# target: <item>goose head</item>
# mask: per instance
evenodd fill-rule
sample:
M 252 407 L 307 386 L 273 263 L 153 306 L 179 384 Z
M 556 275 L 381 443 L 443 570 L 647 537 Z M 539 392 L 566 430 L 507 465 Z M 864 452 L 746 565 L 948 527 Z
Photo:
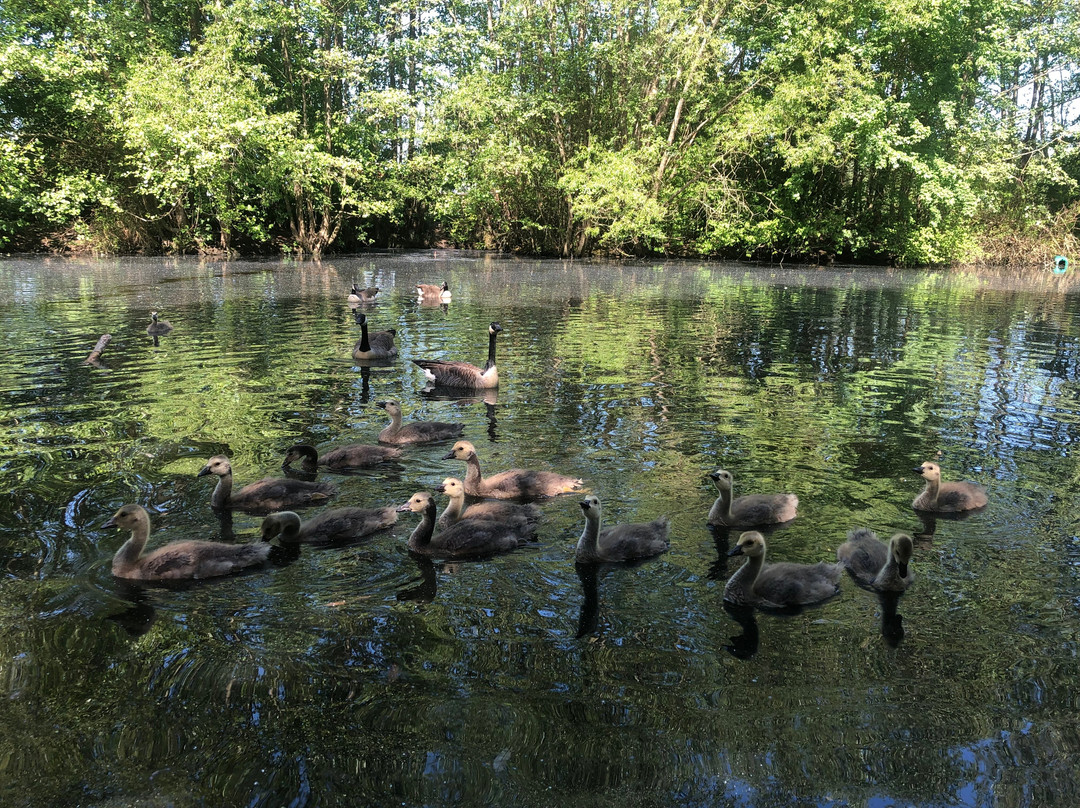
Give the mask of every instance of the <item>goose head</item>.
M 389 414 L 392 416 L 396 415 L 400 415 L 402 411 L 399 403 L 395 400 L 383 400 L 381 401 L 376 401 L 375 406 L 382 408 Z
M 314 462 L 317 460 L 318 455 L 316 450 L 312 446 L 305 444 L 297 444 L 288 448 L 282 465 L 287 466 L 294 462 L 301 461 L 307 458 Z
M 476 457 L 476 451 L 474 445 L 470 442 L 465 440 L 456 442 L 450 451 L 440 459 L 456 459 L 466 461 Z
M 891 537 L 889 544 L 890 551 L 897 564 L 898 572 L 901 578 L 907 578 L 908 574 L 908 565 L 913 555 L 913 541 L 911 536 L 901 533 L 897 533 Z
M 460 496 L 464 496 L 464 485 L 460 479 L 452 477 L 447 477 L 436 489 L 436 491 L 443 494 L 452 499 Z
M 913 470 L 929 481 L 940 481 L 941 475 L 940 466 L 932 462 L 924 462 Z
M 759 531 L 748 531 L 741 534 L 738 541 L 735 546 L 727 555 L 731 556 L 744 555 L 751 558 L 764 557 L 766 548 L 764 537 Z
M 299 531 L 301 524 L 299 515 L 289 510 L 270 514 L 263 519 L 260 532 L 262 541 L 268 542 L 278 535 L 295 536 Z
M 120 507 L 109 520 L 102 525 L 103 528 L 114 527 L 120 529 L 133 530 L 142 522 L 149 523 L 149 517 L 146 511 L 140 506 L 136 504 L 127 504 Z
M 201 477 L 212 474 L 222 477 L 231 474 L 231 464 L 228 458 L 223 455 L 218 455 L 210 458 L 202 469 L 198 472 L 197 476 Z
M 434 509 L 434 497 L 428 492 L 417 492 L 405 503 L 395 510 L 400 513 L 408 512 L 421 513 L 426 511 L 429 507 Z
M 503 329 L 499 323 L 492 321 L 489 326 L 489 335 L 495 335 L 501 332 Z
M 717 469 L 708 475 L 718 490 L 729 493 L 731 492 L 733 485 L 733 477 L 731 473 L 724 469 Z

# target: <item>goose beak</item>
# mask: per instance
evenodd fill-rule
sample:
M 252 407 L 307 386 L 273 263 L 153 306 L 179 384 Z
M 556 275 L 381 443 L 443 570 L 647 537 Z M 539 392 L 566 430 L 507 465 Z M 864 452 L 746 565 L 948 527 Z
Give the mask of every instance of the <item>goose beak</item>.
M 579 504 L 583 511 L 588 511 L 591 506 L 589 500 L 582 500 Z
M 898 572 L 901 578 L 908 578 L 908 562 L 900 562 L 897 566 Z
M 439 493 L 445 493 L 445 486 L 440 484 L 440 485 L 435 488 L 435 490 Z
M 440 458 L 444 460 L 450 459 L 454 459 L 455 455 L 453 450 L 452 450 L 445 455 Z
M 396 508 L 396 512 L 400 513 L 407 512 L 411 511 L 410 503 L 406 502 L 405 504 L 401 505 Z
M 386 409 L 385 408 L 387 403 L 388 402 L 384 400 L 382 401 L 377 401 L 373 403 L 377 407 Z
M 914 472 L 919 474 L 923 474 L 924 470 L 922 466 L 919 466 L 919 467 L 912 468 Z
M 744 554 L 742 546 L 737 544 L 732 550 L 727 553 L 728 557 L 732 557 Z
M 117 527 L 115 518 L 111 518 L 101 526 L 103 528 Z
M 208 475 L 212 473 L 208 464 L 202 468 L 196 475 L 198 477 L 202 477 Z

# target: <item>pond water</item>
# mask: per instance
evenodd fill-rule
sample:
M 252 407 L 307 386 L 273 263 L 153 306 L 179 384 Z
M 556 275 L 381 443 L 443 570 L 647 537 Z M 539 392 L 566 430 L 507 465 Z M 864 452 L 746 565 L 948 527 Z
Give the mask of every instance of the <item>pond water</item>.
M 300 262 L 11 259 L 0 261 L 0 314 L 8 346 L 0 360 L 0 428 L 6 449 L 0 470 L 0 805 L 328 806 L 333 805 L 786 805 L 1071 806 L 1080 801 L 1078 467 L 1070 448 L 1080 435 L 1080 290 L 1072 275 L 760 267 L 691 263 L 617 265 L 424 252 Z M 306 548 L 293 563 L 185 587 L 131 587 L 111 577 L 109 560 L 127 536 L 102 526 L 122 503 L 139 502 L 153 515 L 151 546 L 179 538 L 255 539 L 262 517 L 238 512 L 221 522 L 209 505 L 213 481 L 195 475 L 212 454 L 230 455 L 238 484 L 278 474 L 288 445 L 373 442 L 387 419 L 375 400 L 399 398 L 408 419 L 461 421 L 487 472 L 524 465 L 580 476 L 602 498 L 608 522 L 671 517 L 671 552 L 638 566 L 578 570 L 572 552 L 583 522 L 575 494 L 543 501 L 539 545 L 485 561 L 433 563 L 411 557 L 405 543 L 417 517 L 348 547 Z M 734 472 L 737 493 L 791 491 L 800 497 L 800 517 L 768 537 L 770 560 L 828 561 L 852 527 L 915 534 L 914 583 L 889 620 L 877 598 L 845 579 L 840 597 L 799 615 L 758 614 L 740 624 L 722 608 L 724 582 L 740 562 L 725 555 L 735 537 L 709 531 L 704 520 L 716 493 L 706 475 L 719 466 Z M 399 463 L 332 478 L 338 505 L 395 505 L 464 471 L 445 443 L 409 448 Z M 414 358 L 484 359 L 489 321 L 501 322 L 498 395 L 459 400 L 427 396 Z M 936 459 L 946 477 L 985 484 L 991 505 L 969 519 L 925 522 L 910 507 L 922 484 L 913 467 Z M 345 299 L 353 282 L 383 290 L 365 311 L 373 328 L 396 328 L 401 354 L 392 364 L 359 368 L 350 357 L 360 333 Z M 451 303 L 419 306 L 413 284 L 448 281 Z M 144 332 L 154 308 L 175 327 L 156 343 Z M 83 362 L 102 333 L 113 335 L 98 367 Z

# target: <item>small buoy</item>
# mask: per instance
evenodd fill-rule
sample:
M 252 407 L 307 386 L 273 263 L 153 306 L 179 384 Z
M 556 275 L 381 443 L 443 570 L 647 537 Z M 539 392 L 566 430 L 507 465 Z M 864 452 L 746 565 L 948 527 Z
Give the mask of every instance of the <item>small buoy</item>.
M 1069 262 L 1067 257 L 1059 255 L 1054 258 L 1054 265 L 1053 272 L 1056 274 L 1063 274 L 1068 271 Z

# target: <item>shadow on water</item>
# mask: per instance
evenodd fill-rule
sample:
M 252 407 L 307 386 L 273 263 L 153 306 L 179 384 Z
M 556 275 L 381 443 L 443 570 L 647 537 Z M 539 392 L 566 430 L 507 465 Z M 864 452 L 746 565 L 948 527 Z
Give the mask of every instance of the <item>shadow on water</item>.
M 920 522 L 920 528 L 913 533 L 913 538 L 920 540 L 920 546 L 924 548 L 930 546 L 935 536 L 938 521 L 955 522 L 961 522 L 986 511 L 989 506 L 983 507 L 966 511 L 951 513 L 942 513 L 913 509 Z

